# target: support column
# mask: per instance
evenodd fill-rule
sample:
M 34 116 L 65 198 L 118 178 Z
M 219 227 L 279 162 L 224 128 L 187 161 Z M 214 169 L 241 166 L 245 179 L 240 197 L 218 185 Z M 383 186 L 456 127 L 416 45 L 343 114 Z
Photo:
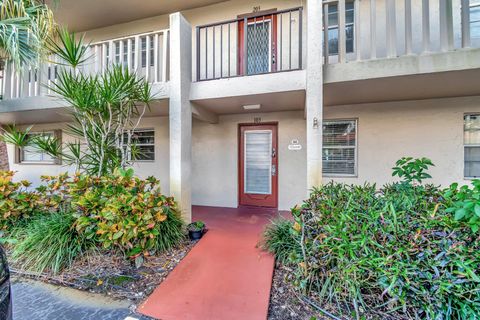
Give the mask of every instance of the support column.
M 192 43 L 191 26 L 179 12 L 170 15 L 170 89 L 169 112 L 170 156 L 170 192 L 179 204 L 182 211 L 182 216 L 187 223 L 191 222 L 191 160 L 192 110 L 192 106 L 189 99 L 190 91 L 192 68 Z
M 322 32 L 318 32 L 322 29 L 322 1 L 314 0 L 307 0 L 307 52 L 306 56 L 307 60 L 306 79 L 306 115 L 307 175 L 307 186 L 308 190 L 315 186 L 319 186 L 322 181 L 322 133 L 323 111 L 323 72 L 322 49 Z

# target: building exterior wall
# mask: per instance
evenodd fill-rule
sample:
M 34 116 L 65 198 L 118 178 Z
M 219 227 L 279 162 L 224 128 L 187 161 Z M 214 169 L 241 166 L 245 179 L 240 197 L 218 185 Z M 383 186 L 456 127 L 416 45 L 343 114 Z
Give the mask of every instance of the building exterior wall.
M 357 175 L 353 177 L 324 177 L 324 182 L 332 180 L 345 183 L 362 184 L 366 182 L 374 182 L 379 185 L 397 180 L 391 177 L 392 168 L 396 160 L 404 156 L 429 157 L 435 165 L 430 171 L 433 179 L 427 181 L 445 186 L 452 182 L 469 183 L 463 176 L 463 117 L 465 113 L 480 113 L 480 97 L 456 98 L 325 107 L 324 112 L 324 119 L 358 119 Z M 242 123 L 253 123 L 257 117 L 263 122 L 278 122 L 279 145 L 278 149 L 279 199 L 279 209 L 288 209 L 305 199 L 306 171 L 306 124 L 303 111 L 288 111 L 284 112 L 220 115 L 218 124 L 211 124 L 194 119 L 192 133 L 192 204 L 199 205 L 234 207 L 238 206 L 238 125 Z M 133 167 L 138 175 L 142 177 L 153 175 L 161 180 L 162 190 L 168 194 L 169 156 L 168 117 L 153 117 L 143 119 L 140 128 L 153 128 L 155 132 L 155 161 L 135 163 Z M 16 180 L 27 179 L 37 184 L 41 175 L 52 175 L 64 172 L 69 168 L 58 165 L 36 165 L 16 164 L 12 163 L 14 147 L 9 146 L 10 169 L 17 171 Z M 35 125 L 33 131 L 42 131 L 65 128 L 65 124 Z M 297 140 L 303 149 L 296 151 L 289 150 L 288 146 L 292 140 Z M 63 133 L 62 137 L 65 142 L 72 138 Z
M 132 166 L 138 176 L 145 178 L 152 175 L 160 179 L 161 190 L 165 193 L 169 194 L 169 154 L 168 117 L 154 117 L 150 118 L 144 118 L 138 129 L 155 129 L 155 161 L 136 162 Z M 74 169 L 66 165 L 44 164 L 21 164 L 15 163 L 15 147 L 11 145 L 7 146 L 11 171 L 16 171 L 15 180 L 21 180 L 25 179 L 30 181 L 35 185 L 40 184 L 40 175 L 57 175 L 65 172 L 74 173 Z M 49 124 L 35 124 L 30 132 L 38 132 L 55 130 L 59 129 L 62 130 L 62 142 L 75 141 L 75 139 L 67 134 L 67 123 L 51 123 Z
M 192 204 L 231 207 L 236 207 L 238 203 L 238 123 L 253 123 L 255 118 L 261 118 L 261 122 L 278 122 L 278 175 L 279 209 L 289 209 L 305 197 L 306 173 L 305 128 L 305 122 L 302 111 L 229 115 L 221 116 L 218 124 L 210 124 L 198 121 L 194 122 L 192 138 L 193 142 L 192 177 Z M 297 139 L 302 146 L 302 150 L 296 151 L 287 150 L 292 139 Z
M 463 174 L 463 118 L 465 113 L 480 113 L 480 97 L 458 98 L 412 101 L 325 107 L 325 119 L 358 119 L 358 166 L 356 177 L 340 178 L 325 178 L 324 181 L 333 180 L 341 182 L 361 184 L 368 181 L 380 184 L 397 180 L 391 177 L 392 168 L 397 160 L 403 156 L 422 157 L 429 157 L 436 166 L 429 171 L 433 178 L 426 181 L 445 186 L 454 181 L 461 183 L 468 183 Z

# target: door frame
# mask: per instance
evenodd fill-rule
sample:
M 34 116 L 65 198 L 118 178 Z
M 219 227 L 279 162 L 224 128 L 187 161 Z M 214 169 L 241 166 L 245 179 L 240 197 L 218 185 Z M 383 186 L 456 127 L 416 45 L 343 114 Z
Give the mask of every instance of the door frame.
M 250 14 L 244 14 L 236 17 L 243 20 L 238 20 L 238 45 L 237 43 L 238 51 L 238 63 L 237 67 L 239 72 L 237 73 L 241 76 L 246 76 L 245 69 L 245 64 L 246 60 L 245 53 L 245 28 L 244 24 L 246 19 L 248 25 L 249 24 L 260 22 L 270 21 L 269 57 L 269 71 L 265 73 L 277 72 L 277 27 L 277 9 L 273 9 L 269 10 L 266 10 Z M 262 72 L 257 74 L 263 74 Z
M 250 206 L 257 207 L 252 205 L 246 205 L 242 204 L 242 191 L 244 187 L 244 173 L 243 166 L 244 162 L 242 158 L 242 127 L 254 127 L 271 126 L 275 126 L 275 131 L 272 135 L 272 145 L 274 140 L 276 143 L 276 151 L 275 160 L 276 170 L 276 174 L 272 180 L 272 195 L 274 199 L 274 206 L 269 208 L 278 208 L 278 191 L 279 169 L 279 150 L 278 146 L 279 142 L 278 137 L 279 126 L 278 121 L 270 121 L 272 122 L 250 123 L 238 123 L 237 140 L 238 146 L 237 150 L 238 172 L 237 180 L 238 192 L 237 196 L 238 207 L 243 206 Z M 264 206 L 257 206 L 262 207 Z

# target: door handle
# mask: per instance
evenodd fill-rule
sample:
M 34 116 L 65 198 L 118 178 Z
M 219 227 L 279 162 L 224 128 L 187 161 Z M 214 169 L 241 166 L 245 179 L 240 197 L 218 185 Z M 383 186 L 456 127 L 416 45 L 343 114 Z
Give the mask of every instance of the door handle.
M 271 172 L 272 176 L 276 176 L 276 165 L 274 164 L 272 164 L 272 167 Z

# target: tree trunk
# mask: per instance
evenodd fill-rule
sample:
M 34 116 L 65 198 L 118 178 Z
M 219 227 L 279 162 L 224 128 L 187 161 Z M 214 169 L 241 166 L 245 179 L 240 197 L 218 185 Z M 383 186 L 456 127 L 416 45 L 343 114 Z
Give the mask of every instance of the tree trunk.
M 0 140 L 0 171 L 5 170 L 9 170 L 9 163 L 8 158 L 7 147 L 5 142 Z M 4 74 L 5 60 L 1 58 L 0 59 L 0 74 L 2 78 L 4 78 Z
M 9 164 L 7 150 L 7 146 L 5 142 L 4 141 L 0 141 L 0 171 L 3 170 L 9 170 Z

